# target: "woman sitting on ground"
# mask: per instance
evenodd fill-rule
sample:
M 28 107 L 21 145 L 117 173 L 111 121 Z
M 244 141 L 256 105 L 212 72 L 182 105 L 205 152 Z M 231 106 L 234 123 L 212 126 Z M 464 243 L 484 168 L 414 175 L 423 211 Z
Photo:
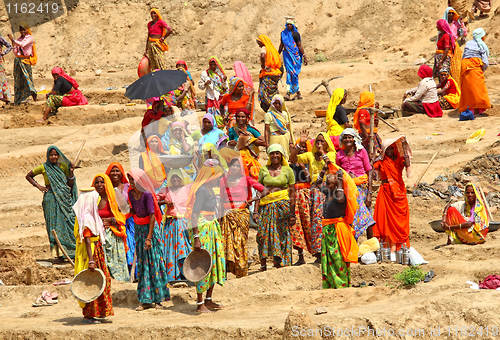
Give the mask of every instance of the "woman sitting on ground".
M 261 166 L 259 162 L 259 152 L 260 154 L 259 146 L 267 147 L 268 146 L 263 137 L 257 129 L 249 125 L 250 115 L 249 111 L 244 108 L 239 108 L 236 112 L 236 125 L 230 128 L 228 132 L 229 141 L 227 146 L 235 148 L 240 151 L 246 176 L 250 176 L 257 181 Z
M 232 128 L 236 122 L 236 113 L 240 108 L 244 108 L 251 113 L 251 121 L 253 117 L 254 90 L 249 86 L 240 78 L 236 77 L 230 79 L 228 92 L 223 96 L 220 105 L 220 114 L 225 120 L 226 129 Z M 226 116 L 225 109 L 226 104 L 228 107 L 228 112 Z
M 480 195 L 478 190 L 474 184 L 468 183 L 465 188 L 465 200 L 449 204 L 444 208 L 442 220 L 441 224 L 448 236 L 448 244 L 454 243 L 457 244 L 481 244 L 485 242 L 485 238 L 488 232 L 489 220 L 485 205 Z
M 98 204 L 98 212 L 104 225 L 106 237 L 106 244 L 103 246 L 106 254 L 106 262 L 110 273 L 113 278 L 119 281 L 128 282 L 129 277 L 126 254 L 127 249 L 126 218 L 124 214 L 119 209 L 116 197 L 117 194 L 114 189 L 111 181 L 106 174 L 100 173 L 94 177 L 92 185 L 98 193 L 100 197 Z
M 103 293 L 96 299 L 89 303 L 78 302 L 81 308 L 84 316 L 83 322 L 91 324 L 99 324 L 104 321 L 95 318 L 104 318 L 114 315 L 111 290 L 111 278 L 106 261 L 105 254 L 103 247 L 106 243 L 106 239 L 103 222 L 99 215 L 98 206 L 99 195 L 95 190 L 82 192 L 73 208 L 76 215 L 76 221 L 74 225 L 74 236 L 76 240 L 76 250 L 74 268 L 74 272 L 75 276 L 82 271 L 87 269 L 92 272 L 99 268 L 103 273 L 105 277 L 105 287 Z
M 438 90 L 437 91 L 440 105 L 443 110 L 448 110 L 457 108 L 460 100 L 461 93 L 460 88 L 455 80 L 450 76 L 447 70 L 442 69 L 440 73 L 440 77 L 441 83 L 437 86 Z
M 436 85 L 432 77 L 432 69 L 426 65 L 421 65 L 418 71 L 418 76 L 422 79 L 419 83 L 417 87 L 406 91 L 403 97 L 402 110 L 408 112 L 426 114 L 430 117 L 442 117 L 442 110 L 438 98 Z
M 79 89 L 78 83 L 71 77 L 65 73 L 63 69 L 59 67 L 52 68 L 52 76 L 54 80 L 54 84 L 52 90 L 47 95 L 46 108 L 43 117 L 36 122 L 44 123 L 47 120 L 50 113 L 56 114 L 58 108 L 62 106 L 64 107 L 84 105 L 88 104 L 87 100 Z

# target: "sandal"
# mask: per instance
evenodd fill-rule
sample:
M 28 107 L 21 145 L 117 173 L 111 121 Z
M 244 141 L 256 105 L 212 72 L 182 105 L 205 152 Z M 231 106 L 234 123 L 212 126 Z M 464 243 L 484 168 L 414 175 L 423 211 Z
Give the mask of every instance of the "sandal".
M 42 124 L 46 122 L 47 120 L 43 118 L 41 118 L 37 120 L 36 119 L 36 123 L 42 123 Z
M 435 275 L 435 274 L 432 270 L 430 271 L 426 274 L 424 279 L 424 283 L 430 282 Z
M 101 321 L 100 321 L 96 319 L 93 318 L 89 319 L 83 319 L 82 323 L 83 321 L 83 323 L 94 324 L 101 324 Z
M 142 311 L 153 308 L 153 305 L 151 304 L 143 304 L 133 310 L 138 311 Z

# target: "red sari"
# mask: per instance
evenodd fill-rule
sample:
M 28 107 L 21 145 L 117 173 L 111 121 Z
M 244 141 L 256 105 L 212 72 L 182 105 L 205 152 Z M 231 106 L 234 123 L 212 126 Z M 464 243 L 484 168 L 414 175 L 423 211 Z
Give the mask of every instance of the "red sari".
M 377 161 L 373 164 L 373 168 L 381 173 L 382 184 L 380 187 L 375 206 L 374 218 L 377 224 L 373 228 L 373 232 L 374 236 L 386 242 L 393 241 L 399 249 L 403 243 L 410 247 L 409 236 L 409 207 L 406 195 L 406 188 L 402 176 L 402 172 L 404 168 L 404 157 L 399 157 L 395 160 L 386 156 L 381 160 Z

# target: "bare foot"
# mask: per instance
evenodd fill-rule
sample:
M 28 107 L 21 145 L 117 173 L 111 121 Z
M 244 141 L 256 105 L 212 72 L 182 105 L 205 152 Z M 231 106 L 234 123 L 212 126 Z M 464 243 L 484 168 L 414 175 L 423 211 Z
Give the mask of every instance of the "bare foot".
M 199 313 L 212 313 L 212 311 L 208 309 L 205 305 L 206 304 L 200 304 L 202 305 L 198 305 L 197 308 L 196 312 Z
M 259 270 L 260 272 L 264 272 L 267 271 L 267 266 L 263 265 L 265 266 L 261 266 Z
M 35 93 L 33 94 L 32 95 L 33 101 L 37 101 L 37 94 Z
M 209 309 L 217 309 L 224 308 L 224 306 L 222 305 L 217 304 L 210 300 L 205 299 L 204 304 L 205 307 Z

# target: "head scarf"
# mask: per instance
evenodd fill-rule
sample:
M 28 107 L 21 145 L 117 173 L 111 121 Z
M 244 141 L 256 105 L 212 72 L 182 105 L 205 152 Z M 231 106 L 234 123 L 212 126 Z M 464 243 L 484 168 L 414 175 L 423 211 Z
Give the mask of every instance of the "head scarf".
M 60 167 L 55 164 L 52 164 L 49 160 L 49 155 L 50 151 L 55 150 L 59 155 L 58 162 L 66 164 L 67 168 L 70 169 L 71 163 L 68 159 L 57 146 L 49 146 L 46 153 L 46 161 L 44 164 L 44 168 L 46 172 L 47 177 L 51 186 L 53 191 L 60 191 L 55 197 L 65 197 L 67 194 L 71 200 L 70 204 L 73 205 L 78 198 L 78 191 L 75 178 L 74 182 L 73 187 L 69 188 L 67 184 L 67 179 L 66 175 Z
M 201 158 L 204 163 L 211 158 L 208 157 L 208 154 L 209 150 L 212 156 L 212 157 L 217 156 L 219 162 L 223 169 L 227 170 L 228 166 L 226 161 L 224 157 L 220 154 L 219 150 L 211 143 L 206 143 L 202 145 L 201 153 Z M 215 159 L 217 158 L 212 158 Z
M 359 112 L 362 108 L 363 109 L 371 107 L 374 107 L 375 100 L 374 97 L 374 93 L 367 91 L 365 91 L 360 94 L 360 100 L 359 100 L 357 109 L 354 114 L 353 119 L 353 124 L 355 129 L 359 131 L 360 131 L 359 116 Z
M 336 151 L 334 146 L 330 138 L 327 133 L 321 132 L 317 134 L 312 145 L 312 153 L 314 154 L 318 152 L 319 151 L 316 145 L 316 140 L 320 135 L 324 138 L 326 145 L 324 152 L 328 153 L 331 152 L 335 153 Z M 335 161 L 333 160 L 332 160 L 333 162 Z
M 340 136 L 340 143 L 342 144 L 341 148 L 344 148 L 343 141 L 344 136 L 349 135 L 354 137 L 355 146 L 355 150 L 358 151 L 364 148 L 362 144 L 362 141 L 360 136 L 359 135 L 354 129 L 350 128 L 345 128 L 347 129 L 344 129 Z
M 105 172 L 105 173 L 109 178 L 112 169 L 115 167 L 117 167 L 120 171 L 122 175 L 121 182 L 122 183 L 128 183 L 128 180 L 126 176 L 126 172 L 125 172 L 123 167 L 120 163 L 116 162 L 112 162 L 108 167 Z
M 111 231 L 118 237 L 122 238 L 127 251 L 127 236 L 125 226 L 126 217 L 119 209 L 118 204 L 116 198 L 116 194 L 110 179 L 106 174 L 102 173 L 98 173 L 92 181 L 92 187 L 95 187 L 95 182 L 97 177 L 103 177 L 104 181 L 105 190 L 110 208 L 117 223 L 117 227 L 110 224 Z
M 432 68 L 427 65 L 421 65 L 419 68 L 417 75 L 422 79 L 430 77 L 432 77 Z
M 201 137 L 198 144 L 202 146 L 203 145 L 207 143 L 216 144 L 220 144 L 221 140 L 221 136 L 225 136 L 224 135 L 223 131 L 218 128 L 215 118 L 212 114 L 208 113 L 203 116 L 202 122 L 204 118 L 205 119 L 208 119 L 212 124 L 212 129 Z
M 450 12 L 453 13 L 454 13 L 453 21 L 459 21 L 459 14 L 455 11 L 453 7 L 448 7 L 445 11 L 445 12 L 442 19 L 448 21 L 448 16 Z
M 164 151 L 163 146 L 160 137 L 159 137 L 156 135 L 152 135 L 147 138 L 148 149 L 149 148 L 150 150 L 149 146 L 150 142 L 155 139 L 157 140 L 158 144 L 158 152 L 165 154 L 166 154 L 165 149 Z
M 474 30 L 472 34 L 474 39 L 477 43 L 479 47 L 480 50 L 485 51 L 486 51 L 487 56 L 489 57 L 490 54 L 488 46 L 485 43 L 482 39 L 486 34 L 483 28 L 478 28 Z
M 285 152 L 284 148 L 279 144 L 272 144 L 272 145 L 268 147 L 267 152 L 268 156 L 267 166 L 271 165 L 271 159 L 270 155 L 271 153 L 276 151 L 280 152 L 282 156 L 282 160 L 281 162 L 282 166 L 288 166 L 289 164 L 286 159 Z
M 450 42 L 451 46 L 450 47 L 453 52 L 455 49 L 455 40 L 451 32 L 451 29 L 449 24 L 447 20 L 443 19 L 439 19 L 436 24 L 437 25 L 437 29 L 444 32 L 449 35 L 451 43 Z M 441 33 L 439 34 L 438 35 L 438 42 L 441 37 Z
M 403 157 L 402 138 L 406 136 L 402 135 L 398 137 L 393 139 L 387 139 L 383 141 L 382 146 L 381 153 L 377 159 L 375 160 L 378 161 L 383 160 L 385 157 L 385 152 L 388 147 L 392 145 L 394 149 L 394 153 L 399 159 L 399 157 Z M 411 164 L 410 166 L 406 168 L 407 178 L 411 177 Z M 411 161 L 412 158 L 412 151 L 408 142 L 408 154 Z
M 83 191 L 76 202 L 73 206 L 73 210 L 76 216 L 75 227 L 75 237 L 79 237 L 78 241 L 83 242 L 84 238 L 83 234 L 85 229 L 88 228 L 94 236 L 98 236 L 100 239 L 102 244 L 105 244 L 105 233 L 103 223 L 98 212 L 98 206 L 99 194 L 94 190 L 92 191 Z
M 468 186 L 472 186 L 476 197 L 474 209 L 475 216 L 474 217 L 474 225 L 475 223 L 474 229 L 478 232 L 485 228 L 485 227 L 489 225 L 489 220 L 487 212 L 481 195 L 479 191 L 476 186 L 471 181 L 465 186 L 465 190 Z M 471 206 L 469 204 L 466 195 L 464 195 L 465 203 L 466 206 L 465 211 L 465 216 L 470 217 Z
M 221 64 L 217 56 L 211 56 L 209 60 L 209 66 L 212 61 L 215 61 L 217 68 L 215 72 L 221 77 L 222 80 L 223 76 L 226 76 L 226 73 Z M 210 67 L 206 70 L 209 74 L 209 75 L 215 71 L 212 71 Z
M 280 71 L 281 65 L 281 59 L 279 54 L 275 47 L 272 43 L 269 37 L 265 35 L 259 35 L 257 40 L 261 42 L 266 47 L 265 66 L 269 67 L 272 71 L 268 71 L 261 69 L 259 76 L 261 78 L 265 76 L 277 76 L 282 74 L 281 69 Z
M 285 134 L 288 130 L 287 129 L 286 124 L 289 124 L 290 129 L 290 133 L 292 140 L 294 140 L 293 135 L 292 125 L 290 112 L 288 109 L 284 99 L 280 94 L 275 94 L 272 99 L 271 104 L 268 110 L 272 113 L 272 117 L 274 122 L 281 134 Z M 274 105 L 278 100 L 281 104 L 282 108 L 279 112 Z M 282 112 L 287 112 L 288 116 L 288 120 L 285 120 L 285 117 Z
M 348 224 L 352 224 L 354 220 L 354 216 L 359 208 L 359 203 L 358 205 L 357 200 L 359 193 L 355 183 L 353 179 L 347 172 L 343 170 L 343 182 L 344 192 L 346 199 L 346 204 L 345 219 Z M 335 174 L 341 168 L 334 162 L 329 163 L 329 174 Z
M 33 55 L 28 58 L 23 58 L 23 63 L 34 66 L 37 62 L 37 52 L 35 43 L 33 40 L 32 51 Z M 28 34 L 32 36 L 32 33 L 30 28 L 28 24 L 24 22 L 22 22 L 21 24 L 20 22 L 20 27 L 27 31 Z
M 177 60 L 176 66 L 179 65 L 185 66 L 184 67 L 184 68 L 187 72 L 188 68 L 186 62 L 183 60 L 179 60 L 178 62 Z
M 250 121 L 251 114 L 246 108 L 242 107 L 243 108 L 239 108 L 236 110 L 235 117 L 237 116 L 239 112 L 243 112 L 246 115 L 247 119 L 247 124 L 249 119 Z
M 229 164 L 232 159 L 236 158 L 241 159 L 241 156 L 240 152 L 228 147 L 224 147 L 219 150 L 219 152 L 223 158 L 226 162 L 229 168 Z
M 186 219 L 190 220 L 191 218 L 196 198 L 196 194 L 199 188 L 205 184 L 217 179 L 224 175 L 224 170 L 219 166 L 208 166 L 204 165 L 200 170 L 195 180 L 192 185 L 188 198 L 186 205 L 187 210 L 185 216 Z
M 76 90 L 79 86 L 79 84 L 71 77 L 67 74 L 65 73 L 63 69 L 59 67 L 54 67 L 56 68 L 53 68 L 51 73 L 52 75 L 56 74 L 62 77 L 71 83 L 71 84 Z
M 285 25 L 291 24 L 295 26 L 296 24 L 295 20 L 288 18 L 290 19 L 286 19 L 286 23 Z
M 333 119 L 337 110 L 337 106 L 339 106 L 341 102 L 345 95 L 345 89 L 339 87 L 334 90 L 330 99 L 330 103 L 328 104 L 328 108 L 326 112 L 326 125 L 328 129 L 328 134 L 333 135 L 339 132 L 338 131 L 335 133 L 336 130 L 339 130 L 344 127 L 339 128 L 336 126 L 340 126 L 335 119 Z
M 156 13 L 156 14 L 158 18 L 158 20 L 162 20 L 162 18 L 158 8 L 153 8 L 150 10 L 150 14 L 152 12 Z
M 131 176 L 134 180 L 136 184 L 136 189 L 140 191 L 146 191 L 152 194 L 154 205 L 154 213 L 156 222 L 160 225 L 162 218 L 162 214 L 158 204 L 156 196 L 154 187 L 146 173 L 142 169 L 136 168 L 132 168 L 127 174 Z
M 178 176 L 181 180 L 181 186 L 182 186 L 186 185 L 192 182 L 189 176 L 184 170 L 185 169 L 172 168 L 174 169 L 171 169 L 168 175 L 167 181 L 167 185 L 168 187 L 172 187 L 172 183 L 171 180 L 174 175 Z

